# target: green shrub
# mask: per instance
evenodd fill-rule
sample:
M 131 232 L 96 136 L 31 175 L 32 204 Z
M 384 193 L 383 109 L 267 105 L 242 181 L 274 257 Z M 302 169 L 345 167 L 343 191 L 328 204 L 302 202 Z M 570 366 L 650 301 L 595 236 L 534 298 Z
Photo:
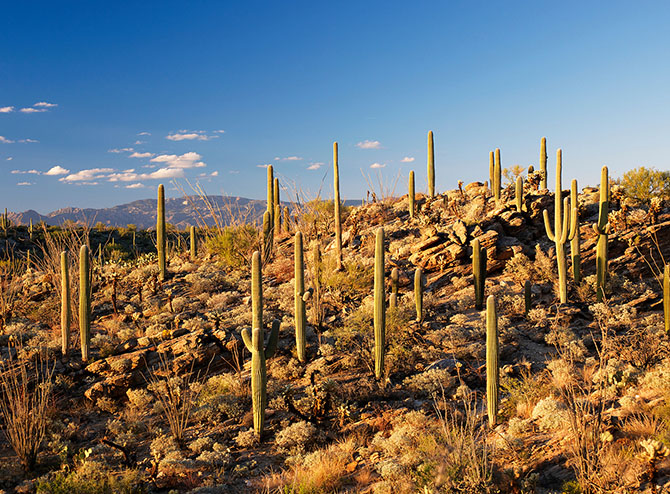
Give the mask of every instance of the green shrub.
M 117 477 L 110 473 L 91 470 L 87 473 L 59 471 L 38 482 L 36 493 L 41 494 L 142 494 L 146 491 L 141 482 L 140 474 L 135 471 L 128 471 Z
M 644 203 L 649 203 L 653 197 L 658 197 L 665 199 L 670 198 L 670 172 L 666 171 L 659 171 L 653 168 L 638 167 L 625 173 L 619 181 L 624 190 L 624 194 L 628 197 Z
M 258 229 L 253 225 L 247 224 L 236 226 L 227 226 L 219 233 L 209 238 L 206 243 L 207 249 L 212 253 L 218 256 L 219 260 L 225 265 L 234 268 L 243 268 L 247 267 L 251 259 L 251 255 L 258 247 Z

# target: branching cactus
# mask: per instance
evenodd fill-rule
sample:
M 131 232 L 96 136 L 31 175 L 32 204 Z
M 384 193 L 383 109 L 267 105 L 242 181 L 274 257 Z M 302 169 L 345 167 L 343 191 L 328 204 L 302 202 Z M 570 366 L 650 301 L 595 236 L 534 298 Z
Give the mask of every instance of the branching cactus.
M 593 225 L 594 230 L 599 237 L 596 248 L 596 298 L 597 302 L 602 302 L 606 285 L 608 256 L 607 248 L 608 236 L 610 225 L 608 221 L 609 207 L 609 191 L 608 168 L 604 165 L 601 170 L 600 198 L 598 222 Z
M 548 188 L 547 183 L 547 160 L 546 141 L 546 137 L 542 137 L 541 141 L 540 160 L 540 168 L 541 174 L 540 185 L 540 189 L 545 190 Z
M 485 248 L 481 248 L 479 240 L 475 239 L 472 245 L 473 250 L 472 259 L 472 265 L 474 282 L 475 296 L 475 306 L 476 310 L 483 310 L 484 302 L 485 283 L 487 268 L 487 252 Z
M 376 379 L 381 380 L 384 374 L 385 328 L 385 321 L 386 317 L 385 310 L 385 298 L 384 259 L 385 255 L 384 248 L 384 228 L 379 228 L 376 233 L 375 256 L 374 285 L 374 345 L 375 367 L 375 375 Z
M 408 193 L 409 207 L 409 212 L 410 218 L 415 218 L 415 176 L 414 171 L 410 171 L 409 176 L 409 189 Z
M 492 295 L 487 298 L 486 323 L 486 333 L 487 337 L 486 344 L 486 363 L 487 385 L 487 409 L 490 428 L 495 426 L 497 422 L 499 393 L 499 359 L 498 336 L 498 323 L 495 297 Z
M 524 205 L 524 186 L 523 177 L 519 175 L 516 180 L 515 187 L 515 199 L 516 209 L 519 213 L 523 211 Z
M 294 244 L 295 242 L 294 260 L 295 264 L 294 285 L 294 312 L 296 339 L 297 357 L 301 363 L 305 363 L 306 347 L 306 339 L 305 335 L 306 321 L 306 312 L 305 301 L 306 295 L 310 292 L 305 292 L 303 252 L 303 241 L 302 234 L 299 230 L 295 235 Z
M 339 180 L 339 166 L 338 143 L 334 141 L 333 146 L 333 155 L 334 177 L 334 210 L 336 245 L 337 267 L 338 272 L 342 270 L 342 242 L 341 219 L 341 206 Z
M 434 145 L 433 132 L 432 130 L 428 132 L 428 140 L 427 144 L 428 148 L 427 171 L 428 187 L 429 198 L 435 198 L 435 172 L 434 149 Z
M 565 246 L 568 240 L 572 240 L 575 235 L 577 227 L 577 208 L 572 207 L 572 214 L 570 214 L 570 207 L 569 198 L 562 199 L 562 153 L 560 148 L 557 152 L 556 177 L 555 206 L 554 230 L 552 231 L 547 210 L 543 210 L 543 215 L 546 232 L 549 239 L 555 243 L 559 280 L 559 298 L 561 304 L 567 302 L 567 263 L 565 251 Z
M 525 316 L 528 316 L 528 314 L 531 308 L 531 284 L 529 280 L 526 280 L 524 286 L 524 312 Z
M 265 419 L 265 409 L 267 405 L 267 378 L 266 359 L 271 358 L 276 351 L 280 322 L 275 319 L 272 323 L 272 329 L 266 346 L 264 339 L 262 319 L 262 286 L 260 253 L 256 250 L 252 256 L 252 330 L 250 335 L 248 328 L 242 331 L 242 337 L 245 345 L 251 354 L 251 381 L 254 430 L 260 438 L 263 432 Z
M 389 299 L 389 304 L 390 308 L 396 308 L 397 306 L 398 292 L 399 272 L 397 267 L 394 267 L 391 272 L 391 293 Z
M 157 247 L 159 271 L 159 281 L 165 281 L 167 274 L 167 254 L 166 231 L 165 208 L 165 196 L 163 183 L 158 186 L 157 222 Z
M 493 192 L 494 198 L 496 202 L 500 201 L 501 197 L 501 188 L 502 170 L 501 160 L 500 149 L 496 147 L 495 153 L 495 157 L 493 183 Z
M 571 240 L 570 247 L 570 251 L 572 264 L 573 278 L 575 283 L 577 284 L 581 282 L 581 266 L 580 243 L 580 233 L 578 225 L 575 230 L 574 236 Z M 576 179 L 573 179 L 571 183 L 571 193 L 570 197 L 571 206 L 579 211 L 578 204 L 578 184 Z M 576 221 L 580 221 L 578 217 Z
M 414 280 L 414 293 L 415 299 L 416 317 L 416 321 L 420 323 L 423 321 L 423 297 L 424 285 L 423 272 L 421 268 L 417 268 L 415 271 Z
M 67 251 L 63 251 L 61 254 L 61 320 L 62 354 L 64 357 L 68 354 L 70 338 L 71 304 L 70 280 L 69 271 L 69 263 L 67 257 Z
M 80 258 L 79 273 L 80 277 L 79 294 L 79 319 L 82 360 L 88 362 L 90 349 L 91 305 L 91 275 L 89 250 L 86 245 L 82 245 L 80 252 Z
M 197 257 L 197 243 L 196 230 L 195 226 L 191 226 L 190 229 L 190 257 L 191 261 L 194 261 Z
M 665 331 L 670 334 L 670 264 L 666 264 L 664 268 L 663 283 L 663 301 L 664 315 Z

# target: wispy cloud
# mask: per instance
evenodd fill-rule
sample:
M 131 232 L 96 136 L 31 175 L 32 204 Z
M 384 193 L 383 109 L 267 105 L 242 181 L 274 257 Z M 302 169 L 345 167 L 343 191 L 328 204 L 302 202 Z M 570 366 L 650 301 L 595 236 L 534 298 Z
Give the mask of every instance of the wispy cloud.
M 125 186 L 126 189 L 136 189 L 143 188 L 147 187 L 143 184 L 141 183 L 134 183 Z
M 154 154 L 149 152 L 139 153 L 141 152 L 133 152 L 130 156 L 129 154 L 129 158 L 146 158 L 154 156 Z
M 221 134 L 225 133 L 225 130 L 215 130 L 212 132 L 216 133 Z
M 188 152 L 181 155 L 159 155 L 149 161 L 155 163 L 165 163 L 170 168 L 177 168 L 184 169 L 206 167 L 205 163 L 201 161 L 202 156 L 195 152 Z
M 0 143 L 7 144 L 13 143 L 15 141 L 5 138 L 5 137 L 0 135 Z
M 376 141 L 366 140 L 361 142 L 357 143 L 357 147 L 361 148 L 362 149 L 380 149 L 382 144 L 378 141 Z
M 311 170 L 317 170 L 326 164 L 322 162 L 317 162 L 315 163 L 311 163 L 309 167 L 306 169 Z
M 141 136 L 150 136 L 151 134 L 151 133 L 144 131 L 142 132 L 140 132 L 136 135 Z
M 377 163 L 377 162 L 370 165 L 370 168 L 374 169 L 378 169 L 386 167 L 386 164 Z
M 134 143 L 134 145 L 139 145 L 146 144 L 146 141 L 136 140 Z
M 9 113 L 13 112 L 15 107 L 13 106 L 7 106 L 5 107 L 0 107 L 0 113 Z
M 13 157 L 7 157 L 6 160 L 8 161 L 12 161 L 13 159 Z
M 174 141 L 194 140 L 198 140 L 205 141 L 219 137 L 217 136 L 211 136 L 207 135 L 205 131 L 195 131 L 181 130 L 179 131 L 170 133 L 166 138 L 166 139 Z
M 108 152 L 111 153 L 115 153 L 117 154 L 125 152 L 133 152 L 134 150 L 134 149 L 129 147 L 127 148 L 120 148 L 109 149 Z
M 230 169 L 229 174 L 239 174 L 239 170 L 231 170 Z
M 287 157 L 282 158 L 280 157 L 274 157 L 275 161 L 299 161 L 303 160 L 303 158 L 298 156 L 289 156 Z
M 53 176 L 65 175 L 70 173 L 70 170 L 64 168 L 59 165 L 56 165 L 48 170 L 44 175 Z
M 11 173 L 14 174 L 27 174 L 40 175 L 41 173 L 40 171 L 33 169 L 29 170 L 12 170 Z
M 39 141 L 34 139 L 26 138 L 27 139 L 22 139 L 17 142 L 24 143 L 38 143 Z
M 22 108 L 21 107 L 20 112 L 29 114 L 32 113 L 40 113 L 49 111 L 45 108 L 41 108 L 27 107 L 26 108 Z
M 401 163 L 410 163 L 415 161 L 415 158 L 413 157 L 405 156 L 401 161 Z
M 18 184 L 17 182 L 17 186 L 31 186 L 35 184 L 36 183 L 30 182 L 19 182 Z
M 33 107 L 44 108 L 53 108 L 59 106 L 56 104 L 50 103 L 42 101 L 43 102 L 38 102 L 33 105 Z

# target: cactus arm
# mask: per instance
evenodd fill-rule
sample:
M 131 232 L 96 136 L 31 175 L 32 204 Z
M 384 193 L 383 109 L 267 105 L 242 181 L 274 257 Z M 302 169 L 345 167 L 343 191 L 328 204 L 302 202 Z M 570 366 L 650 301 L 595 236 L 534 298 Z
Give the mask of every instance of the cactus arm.
M 552 242 L 556 242 L 556 238 L 552 230 L 547 210 L 543 210 L 543 216 L 545 228 L 548 237 Z
M 572 241 L 575 237 L 577 233 L 579 228 L 578 223 L 578 211 L 576 207 L 573 207 L 571 211 L 570 219 L 571 217 L 569 232 L 567 236 L 567 241 Z
M 253 352 L 254 348 L 252 343 L 252 339 L 249 333 L 249 329 L 244 328 L 241 333 L 243 341 L 245 345 L 245 346 L 249 352 Z
M 559 235 L 557 232 L 556 236 L 561 244 L 565 244 L 567 242 L 569 231 L 570 210 L 569 209 L 569 199 L 566 197 L 563 202 L 563 214 L 562 218 L 561 231 Z
M 264 353 L 266 359 L 272 358 L 275 353 L 277 348 L 278 338 L 280 326 L 280 322 L 277 318 L 272 321 L 272 325 L 270 334 Z

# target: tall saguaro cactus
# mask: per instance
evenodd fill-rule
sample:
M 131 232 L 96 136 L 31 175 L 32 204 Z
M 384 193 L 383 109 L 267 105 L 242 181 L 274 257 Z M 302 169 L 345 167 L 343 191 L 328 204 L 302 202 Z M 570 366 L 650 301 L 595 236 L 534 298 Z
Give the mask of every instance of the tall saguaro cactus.
M 608 170 L 607 166 L 603 166 L 601 170 L 600 198 L 598 222 L 593 225 L 594 230 L 599 237 L 596 248 L 596 298 L 597 302 L 602 302 L 606 285 L 608 256 L 607 248 L 608 236 L 610 225 L 608 221 L 609 207 L 609 189 Z
M 495 296 L 492 295 L 487 298 L 486 323 L 486 363 L 487 385 L 487 408 L 489 423 L 491 427 L 495 426 L 497 422 L 499 393 L 499 368 L 498 325 Z
M 420 323 L 423 321 L 423 289 L 424 287 L 423 272 L 421 268 L 417 268 L 415 271 L 414 280 L 414 293 L 415 299 L 416 317 L 416 321 Z
M 195 226 L 191 226 L 190 229 L 190 257 L 191 261 L 195 260 L 197 257 L 197 243 L 196 230 Z
M 474 281 L 475 297 L 475 306 L 476 310 L 483 310 L 484 301 L 485 283 L 487 268 L 487 249 L 480 246 L 479 239 L 474 239 L 472 246 L 473 250 L 472 259 L 472 265 Z
M 159 277 L 160 281 L 165 281 L 167 274 L 166 230 L 165 211 L 165 196 L 163 183 L 158 186 L 157 222 L 157 247 L 159 270 Z
M 269 211 L 265 211 L 263 215 L 262 230 L 263 239 L 262 242 L 263 260 L 263 264 L 266 264 L 270 262 L 272 256 L 273 240 L 272 229 L 273 231 L 272 220 L 272 216 Z
M 517 212 L 522 212 L 524 205 L 524 186 L 523 177 L 519 175 L 516 180 L 515 187 L 515 203 Z
M 266 360 L 274 355 L 276 349 L 280 324 L 278 320 L 273 320 L 270 336 L 266 346 L 264 339 L 262 317 L 262 286 L 260 253 L 256 250 L 252 256 L 252 327 L 251 336 L 248 329 L 242 330 L 242 337 L 245 345 L 251 354 L 251 376 L 253 419 L 254 429 L 258 436 L 262 436 L 265 419 L 265 409 L 267 405 L 267 377 Z
M 495 164 L 495 162 L 494 151 L 490 151 L 489 154 L 489 187 L 493 195 L 494 186 Z
M 90 319 L 91 313 L 91 276 L 89 250 L 86 245 L 82 245 L 80 252 L 79 274 L 80 278 L 79 291 L 79 317 L 80 335 L 82 358 L 84 362 L 88 361 L 90 349 L 90 329 L 91 323 Z
M 306 319 L 304 274 L 303 249 L 303 240 L 301 231 L 296 231 L 294 241 L 295 245 L 294 254 L 294 261 L 295 265 L 294 270 L 294 311 L 296 339 L 297 357 L 300 362 L 305 362 L 306 347 L 305 336 Z
M 664 267 L 663 284 L 663 299 L 664 317 L 665 329 L 666 333 L 670 333 L 670 264 L 666 264 Z
M 62 355 L 66 356 L 69 350 L 70 334 L 71 308 L 71 295 L 70 288 L 69 265 L 67 257 L 67 251 L 61 251 L 61 326 L 62 348 Z
M 334 177 L 334 205 L 335 227 L 336 245 L 337 267 L 338 271 L 342 270 L 342 243 L 341 220 L 341 208 L 339 178 L 339 167 L 338 142 L 333 142 L 333 155 Z
M 547 183 L 547 160 L 546 141 L 546 137 L 542 137 L 541 141 L 540 160 L 540 168 L 541 174 L 540 185 L 540 189 L 545 190 L 548 188 Z
M 495 154 L 494 170 L 493 185 L 493 192 L 494 198 L 496 202 L 500 201 L 501 197 L 501 182 L 502 178 L 501 165 L 501 160 L 500 149 L 496 147 Z
M 384 228 L 379 228 L 376 233 L 375 256 L 374 287 L 374 336 L 375 376 L 377 380 L 383 379 L 384 371 L 385 329 L 385 301 L 384 270 Z
M 281 207 L 280 196 L 279 179 L 274 177 L 273 188 L 273 196 L 274 204 L 273 209 L 274 231 L 275 235 L 279 235 L 281 231 Z
M 565 251 L 566 242 L 573 239 L 575 235 L 577 227 L 577 209 L 573 207 L 571 214 L 569 199 L 562 200 L 562 152 L 559 148 L 557 152 L 556 175 L 556 181 L 554 221 L 554 230 L 552 231 L 547 210 L 543 210 L 543 215 L 546 232 L 549 239 L 555 243 L 555 248 L 557 260 L 559 279 L 559 298 L 561 303 L 567 302 L 567 263 Z
M 434 199 L 435 195 L 435 173 L 434 150 L 434 145 L 433 132 L 432 130 L 428 132 L 428 140 L 427 144 L 428 148 L 427 169 L 428 189 L 429 197 Z
M 581 282 L 581 266 L 580 243 L 580 233 L 578 225 L 575 229 L 574 237 L 571 239 L 570 248 L 573 276 L 574 282 L 578 284 Z M 573 179 L 571 183 L 571 193 L 570 197 L 571 207 L 578 209 L 578 184 L 576 179 Z
M 409 176 L 409 184 L 408 188 L 409 188 L 408 194 L 409 208 L 409 212 L 410 218 L 415 218 L 415 176 L 414 171 L 410 171 Z

